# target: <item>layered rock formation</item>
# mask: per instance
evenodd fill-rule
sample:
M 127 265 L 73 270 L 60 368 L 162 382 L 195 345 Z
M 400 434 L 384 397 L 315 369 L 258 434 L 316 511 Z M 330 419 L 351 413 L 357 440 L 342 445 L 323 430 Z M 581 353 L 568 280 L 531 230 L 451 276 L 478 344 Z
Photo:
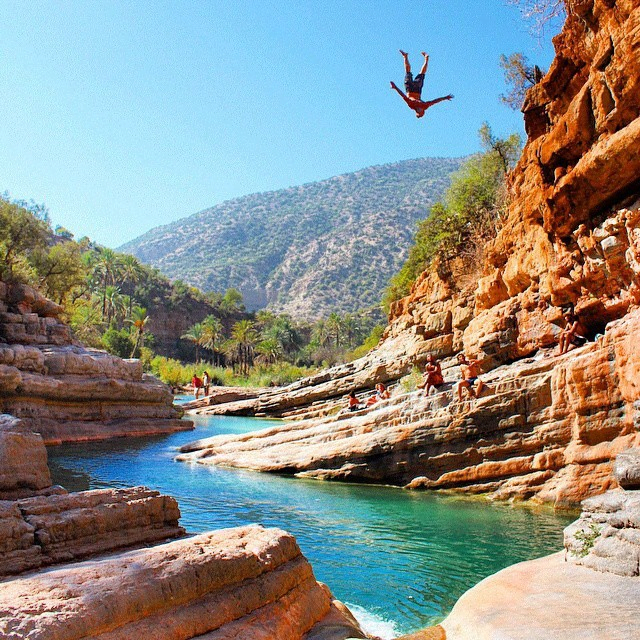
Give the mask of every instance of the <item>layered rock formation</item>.
M 419 278 L 408 297 L 393 304 L 382 344 L 365 358 L 229 407 L 230 411 L 303 419 L 300 423 L 248 437 L 219 439 L 192 447 L 187 459 L 328 478 L 474 491 L 492 491 L 498 497 L 530 497 L 566 506 L 616 485 L 609 475 L 615 454 L 638 441 L 640 389 L 636 375 L 640 357 L 634 335 L 638 335 L 640 292 L 640 90 L 640 0 L 578 0 L 568 3 L 568 17 L 562 33 L 554 41 L 557 55 L 547 75 L 528 93 L 524 108 L 528 142 L 510 180 L 511 200 L 503 229 L 463 279 L 454 280 L 445 268 L 429 270 Z M 376 382 L 393 382 L 423 363 L 428 352 L 443 360 L 447 380 L 456 380 L 453 356 L 463 350 L 480 360 L 490 383 L 488 391 L 473 405 L 452 404 L 447 393 L 425 400 L 417 396 L 401 396 L 365 416 L 332 416 L 348 391 L 371 389 Z M 595 341 L 563 358 L 552 358 L 564 309 L 572 307 Z M 199 410 L 225 412 L 223 404 Z
M 180 420 L 168 387 L 152 377 L 143 374 L 140 361 L 120 359 L 97 350 L 85 348 L 73 341 L 69 328 L 59 320 L 60 308 L 29 287 L 0 282 L 0 412 L 10 413 L 22 419 L 26 427 L 41 434 L 47 444 L 108 438 L 118 436 L 148 435 L 192 428 L 191 422 Z
M 567 355 L 525 359 L 516 364 L 500 366 L 484 377 L 488 388 L 478 400 L 457 402 L 453 390 L 426 397 L 420 392 L 395 396 L 366 411 L 292 422 L 249 434 L 216 437 L 183 446 L 180 460 L 351 481 L 388 483 L 418 488 L 434 488 L 493 493 L 498 498 L 526 497 L 563 506 L 575 505 L 587 496 L 617 485 L 611 477 L 612 461 L 626 447 L 640 445 L 637 374 L 640 363 L 640 348 L 633 337 L 640 334 L 640 312 L 631 313 L 624 319 L 611 324 L 601 339 Z
M 485 579 L 462 596 L 441 625 L 424 631 L 444 640 L 479 640 L 499 638 L 506 640 L 538 640 L 542 638 L 557 638 L 565 640 L 582 640 L 588 638 L 606 638 L 612 640 L 624 640 L 638 636 L 636 608 L 640 598 L 639 560 L 640 526 L 640 448 L 620 453 L 615 463 L 614 474 L 621 488 L 584 501 L 582 514 L 578 520 L 565 529 L 565 552 L 511 566 Z
M 585 500 L 582 505 L 582 513 L 580 518 L 565 530 L 565 547 L 567 551 L 567 559 L 573 562 L 599 571 L 637 578 L 640 574 L 640 447 L 622 453 L 617 457 L 614 467 L 614 475 L 620 485 L 619 489 Z
M 44 640 L 152 638 L 160 640 L 188 640 L 192 638 L 288 640 L 341 640 L 348 638 L 366 638 L 349 612 L 333 599 L 328 589 L 315 580 L 312 570 L 292 536 L 280 530 L 251 526 L 187 537 L 178 523 L 180 512 L 174 499 L 142 487 L 100 490 L 72 494 L 50 486 L 44 444 L 39 434 L 21 442 L 25 460 L 38 461 L 32 475 L 18 469 L 17 481 L 23 491 L 37 495 L 16 500 L 0 500 L 0 637 L 9 639 L 30 638 Z M 4 417 L 2 434 L 20 436 L 27 432 L 18 420 Z M 6 469 L 14 452 L 0 437 L 0 468 Z M 17 482 L 0 474 L 0 492 L 13 489 Z M 43 572 L 34 571 L 50 565 L 57 565 Z M 58 495 L 42 495 L 46 489 Z
M 321 636 L 328 624 L 322 620 L 334 613 L 330 593 L 315 580 L 310 565 L 302 555 L 293 537 L 280 530 L 253 526 L 214 532 L 145 549 L 62 567 L 39 574 L 0 583 L 0 630 L 5 638 L 36 637 L 41 640 L 64 638 L 68 640 L 99 637 L 104 640 L 139 638 L 172 639 L 206 638 L 219 640 L 245 637 L 254 640 L 297 640 L 321 637 L 337 639 L 366 637 L 343 616 L 338 631 L 335 617 L 332 634 Z

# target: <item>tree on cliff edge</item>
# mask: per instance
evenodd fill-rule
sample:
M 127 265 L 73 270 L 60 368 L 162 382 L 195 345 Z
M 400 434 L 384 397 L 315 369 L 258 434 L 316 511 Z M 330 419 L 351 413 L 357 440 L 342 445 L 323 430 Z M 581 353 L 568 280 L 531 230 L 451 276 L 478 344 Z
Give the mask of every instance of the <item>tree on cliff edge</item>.
M 428 218 L 419 223 L 407 260 L 399 271 L 391 280 L 383 301 L 385 307 L 409 293 L 411 287 L 419 275 L 438 260 L 438 264 L 447 272 L 452 262 L 459 259 L 464 263 L 466 272 L 471 273 L 483 246 L 496 234 L 502 222 L 506 201 L 505 177 L 515 164 L 521 152 L 521 141 L 517 133 L 503 139 L 494 136 L 486 122 L 478 132 L 484 152 L 471 157 L 454 176 L 442 202 L 438 202 L 432 207 Z
M 548 24 L 557 19 L 564 19 L 566 10 L 566 4 L 570 4 L 571 0 L 507 0 L 507 3 L 518 7 L 524 19 L 530 24 L 531 32 L 538 36 L 543 34 Z

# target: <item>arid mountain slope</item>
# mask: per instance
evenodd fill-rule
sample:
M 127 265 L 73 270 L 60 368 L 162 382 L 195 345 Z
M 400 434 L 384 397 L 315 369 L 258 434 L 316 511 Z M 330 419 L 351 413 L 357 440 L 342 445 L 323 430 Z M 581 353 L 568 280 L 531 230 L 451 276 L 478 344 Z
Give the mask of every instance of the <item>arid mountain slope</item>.
M 249 309 L 266 307 L 290 313 L 294 316 L 315 319 L 335 310 L 346 312 L 377 305 L 390 278 L 405 258 L 418 220 L 425 218 L 430 207 L 448 186 L 450 174 L 460 166 L 460 159 L 419 159 L 370 168 L 318 182 L 267 193 L 254 194 L 226 202 L 166 226 L 156 228 L 120 248 L 161 269 L 170 278 L 179 278 L 206 291 L 222 291 L 235 286 L 242 292 Z

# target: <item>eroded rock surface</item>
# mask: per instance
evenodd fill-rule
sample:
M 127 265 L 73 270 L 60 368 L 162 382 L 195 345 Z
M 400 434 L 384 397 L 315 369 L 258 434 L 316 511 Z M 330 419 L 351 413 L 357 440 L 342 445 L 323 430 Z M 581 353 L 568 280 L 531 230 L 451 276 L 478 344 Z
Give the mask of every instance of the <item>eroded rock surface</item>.
M 177 524 L 180 514 L 175 499 L 142 487 L 128 489 L 108 489 L 60 495 L 43 496 L 13 501 L 0 501 L 0 543 L 4 552 L 0 561 L 0 575 L 15 574 L 48 565 L 71 561 L 120 549 L 149 544 L 183 535 L 185 531 Z
M 614 474 L 622 484 L 621 488 L 585 500 L 582 504 L 582 514 L 578 520 L 565 529 L 565 540 L 566 556 L 569 561 L 603 572 L 613 573 L 623 576 L 636 577 L 640 576 L 640 491 L 635 489 L 625 489 L 629 476 L 635 478 L 640 472 L 640 447 L 619 453 L 614 466 Z
M 46 493 L 55 492 L 52 486 L 51 477 L 47 462 L 47 453 L 41 436 L 33 432 L 20 420 L 10 415 L 0 413 L 0 481 L 0 500 L 14 499 Z
M 636 608 L 640 598 L 640 580 L 611 574 L 597 574 L 588 568 L 565 562 L 561 552 L 540 559 L 513 565 L 487 578 L 465 593 L 458 601 L 449 615 L 441 624 L 446 633 L 446 640 L 533 640 L 550 639 L 559 640 L 589 640 L 593 638 L 612 640 L 627 640 L 638 637 Z
M 28 637 L 40 640 L 95 638 L 106 640 L 144 638 L 183 640 L 197 637 L 211 639 L 251 638 L 257 640 L 299 640 L 332 611 L 330 594 L 316 582 L 309 564 L 302 555 L 293 537 L 280 530 L 252 526 L 214 532 L 145 549 L 62 567 L 39 574 L 0 583 L 0 632 L 7 640 Z M 342 635 L 332 638 L 365 637 L 359 630 L 343 621 Z
M 432 488 L 491 493 L 497 498 L 529 498 L 562 506 L 576 505 L 584 498 L 618 485 L 611 475 L 613 460 L 620 451 L 640 444 L 637 379 L 640 362 L 640 345 L 633 336 L 640 335 L 640 311 L 610 325 L 601 340 L 564 355 L 525 359 L 517 363 L 496 368 L 483 377 L 488 387 L 479 400 L 458 402 L 453 389 L 426 398 L 421 392 L 397 395 L 367 411 L 275 425 L 258 432 L 239 435 L 218 436 L 183 446 L 180 460 L 285 473 L 296 473 L 315 478 L 407 485 L 411 488 Z
M 48 445 L 63 442 L 102 439 L 119 436 L 146 435 L 189 429 L 193 424 L 179 419 L 169 388 L 151 376 L 144 375 L 139 361 L 121 359 L 101 351 L 85 348 L 73 341 L 68 327 L 58 320 L 60 308 L 30 288 L 22 285 L 9 285 L 0 281 L 0 411 L 19 417 L 30 430 L 40 433 Z

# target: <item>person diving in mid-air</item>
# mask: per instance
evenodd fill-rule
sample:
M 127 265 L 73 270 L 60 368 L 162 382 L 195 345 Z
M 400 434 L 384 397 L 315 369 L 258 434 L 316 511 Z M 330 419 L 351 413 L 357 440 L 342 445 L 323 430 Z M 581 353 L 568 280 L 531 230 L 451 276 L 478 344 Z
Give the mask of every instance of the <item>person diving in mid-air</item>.
M 422 101 L 421 96 L 425 75 L 428 65 L 429 57 L 425 52 L 421 52 L 424 57 L 424 62 L 419 74 L 413 77 L 407 53 L 401 50 L 399 50 L 404 59 L 405 75 L 405 79 L 404 83 L 406 94 L 401 91 L 392 80 L 391 83 L 391 88 L 395 90 L 403 99 L 410 108 L 416 112 L 416 117 L 421 118 L 430 107 L 442 101 L 451 100 L 454 96 L 450 94 L 446 96 L 427 101 Z

